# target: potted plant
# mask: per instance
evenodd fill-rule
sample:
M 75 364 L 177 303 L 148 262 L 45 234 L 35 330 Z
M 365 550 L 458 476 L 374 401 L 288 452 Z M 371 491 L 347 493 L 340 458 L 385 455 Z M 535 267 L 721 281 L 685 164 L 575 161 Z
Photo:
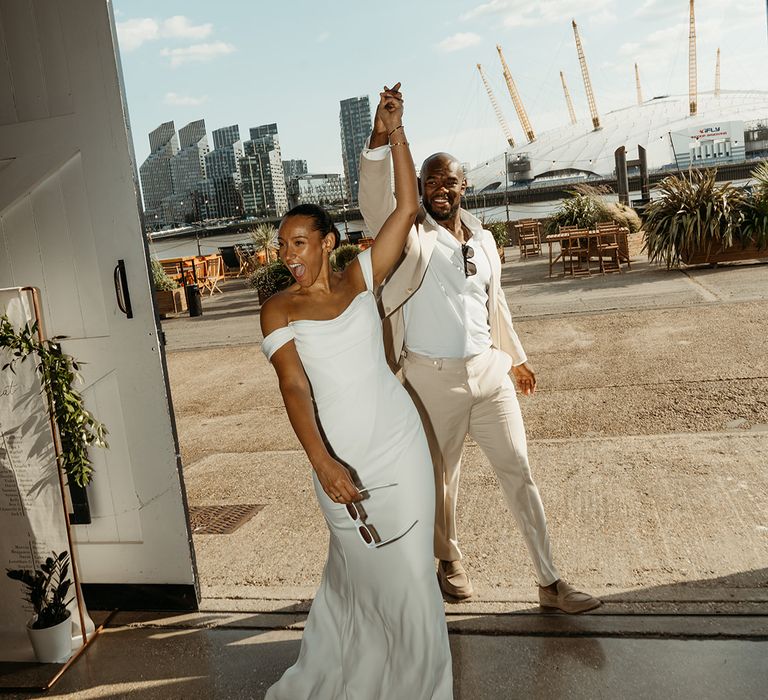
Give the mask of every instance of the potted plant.
M 267 265 L 277 259 L 277 248 L 276 243 L 277 229 L 270 224 L 262 223 L 249 231 L 249 235 L 255 248 L 257 250 L 262 263 Z
M 249 285 L 257 290 L 260 305 L 262 304 L 272 295 L 288 287 L 293 279 L 290 272 L 281 260 L 278 259 L 258 268 L 249 278 Z
M 694 171 L 685 175 L 674 175 L 666 178 L 658 185 L 662 195 L 647 207 L 645 249 L 651 262 L 664 262 L 668 268 L 675 267 L 681 262 L 685 264 L 715 263 L 768 257 L 767 223 L 768 205 L 768 172 L 757 169 L 753 175 L 758 177 L 758 187 L 751 195 L 729 183 L 718 185 L 715 178 L 716 170 Z
M 72 654 L 72 635 L 71 614 L 67 607 L 72 599 L 66 600 L 72 583 L 68 577 L 69 563 L 69 553 L 65 551 L 57 555 L 54 551 L 37 570 L 7 570 L 7 577 L 20 581 L 27 589 L 27 599 L 32 605 L 35 614 L 27 624 L 27 631 L 38 662 L 49 663 L 65 662 Z
M 159 261 L 153 258 L 152 261 L 152 268 L 153 280 L 159 316 L 164 317 L 169 313 L 179 313 L 187 310 L 186 296 L 183 289 L 179 286 L 178 282 L 167 275 Z
M 501 262 L 505 262 L 505 256 L 504 247 L 509 244 L 509 237 L 506 222 L 496 221 L 486 225 L 485 228 L 490 231 L 495 241 L 497 249 Z

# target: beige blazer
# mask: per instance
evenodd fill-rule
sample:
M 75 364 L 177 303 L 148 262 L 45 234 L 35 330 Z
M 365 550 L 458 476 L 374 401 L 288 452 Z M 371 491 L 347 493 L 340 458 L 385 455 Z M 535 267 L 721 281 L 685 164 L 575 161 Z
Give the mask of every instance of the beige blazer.
M 394 369 L 399 367 L 405 339 L 405 329 L 403 305 L 421 285 L 436 242 L 437 230 L 435 226 L 422 210 L 415 224 L 409 232 L 402 257 L 380 290 L 379 305 L 383 320 L 385 349 L 390 366 Z M 389 155 L 379 161 L 361 156 L 360 170 L 359 201 L 360 209 L 368 229 L 374 238 L 396 205 L 392 189 L 391 161 Z M 493 346 L 509 354 L 514 365 L 522 364 L 527 358 L 521 343 L 513 327 L 511 316 L 501 285 L 501 264 L 496 248 L 492 243 L 484 241 L 483 247 L 491 265 L 491 280 L 488 303 L 490 328 Z M 461 211 L 462 221 L 481 228 L 481 223 L 465 209 Z M 489 236 L 488 241 L 494 240 Z

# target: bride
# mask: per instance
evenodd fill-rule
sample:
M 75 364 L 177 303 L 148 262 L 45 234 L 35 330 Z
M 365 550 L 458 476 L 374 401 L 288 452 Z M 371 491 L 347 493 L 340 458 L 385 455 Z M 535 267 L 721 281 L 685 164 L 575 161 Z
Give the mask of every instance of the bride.
M 297 662 L 267 691 L 266 700 L 394 700 L 449 700 L 453 697 L 450 653 L 442 600 L 434 572 L 433 545 L 434 481 L 430 455 L 421 422 L 412 401 L 386 364 L 380 319 L 374 294 L 399 258 L 418 209 L 416 174 L 402 122 L 402 103 L 386 94 L 386 86 L 375 114 L 387 128 L 394 168 L 397 205 L 380 231 L 373 246 L 359 255 L 342 273 L 332 271 L 329 256 L 338 243 L 338 234 L 327 212 L 314 205 L 298 205 L 285 216 L 278 232 L 279 254 L 296 283 L 268 300 L 261 311 L 262 349 L 275 368 L 288 416 L 311 464 L 316 495 L 330 532 L 328 560 L 308 617 Z

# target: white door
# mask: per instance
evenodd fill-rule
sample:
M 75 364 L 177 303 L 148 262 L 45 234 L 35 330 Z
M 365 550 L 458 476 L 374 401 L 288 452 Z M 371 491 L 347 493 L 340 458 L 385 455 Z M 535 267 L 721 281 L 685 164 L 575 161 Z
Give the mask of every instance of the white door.
M 35 286 L 41 290 L 46 334 L 67 336 L 63 349 L 83 362 L 85 404 L 109 428 L 109 450 L 93 450 L 95 477 L 88 491 L 93 523 L 74 527 L 84 583 L 98 591 L 96 584 L 142 584 L 142 591 L 167 593 L 169 586 L 188 601 L 196 597 L 196 576 L 163 352 L 151 294 L 145 241 L 141 230 L 133 159 L 122 93 L 111 6 L 106 0 L 0 0 L 0 287 Z M 121 591 L 104 585 L 99 590 Z

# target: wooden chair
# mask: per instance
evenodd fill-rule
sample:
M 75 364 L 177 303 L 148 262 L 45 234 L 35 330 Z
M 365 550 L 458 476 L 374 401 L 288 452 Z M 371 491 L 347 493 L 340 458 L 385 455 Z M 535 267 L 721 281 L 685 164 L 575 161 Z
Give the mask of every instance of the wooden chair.
M 180 263 L 176 262 L 162 261 L 161 259 L 160 263 L 166 275 L 176 281 L 180 286 L 182 282 L 182 275 Z
M 589 255 L 589 231 L 585 229 L 581 229 L 577 226 L 560 226 L 560 234 L 567 234 L 567 236 L 561 240 L 561 257 L 563 264 L 563 275 L 571 274 L 569 275 L 591 275 Z
M 237 275 L 239 277 L 246 277 L 253 273 L 258 267 L 258 259 L 253 251 L 249 251 L 247 246 L 239 244 L 235 246 L 235 252 L 240 264 L 240 268 Z
M 619 231 L 619 226 L 614 223 L 596 223 L 597 234 L 596 239 L 600 269 L 602 274 L 616 272 L 621 273 L 620 260 Z
M 518 235 L 518 239 L 520 251 L 520 257 L 524 259 L 541 254 L 541 248 L 540 227 L 538 221 L 530 220 L 531 221 L 519 222 Z
M 205 257 L 205 275 L 202 281 L 202 288 L 209 290 L 209 296 L 213 295 L 215 291 L 223 293 L 217 283 L 224 278 L 223 265 L 223 258 L 219 255 L 211 255 Z

